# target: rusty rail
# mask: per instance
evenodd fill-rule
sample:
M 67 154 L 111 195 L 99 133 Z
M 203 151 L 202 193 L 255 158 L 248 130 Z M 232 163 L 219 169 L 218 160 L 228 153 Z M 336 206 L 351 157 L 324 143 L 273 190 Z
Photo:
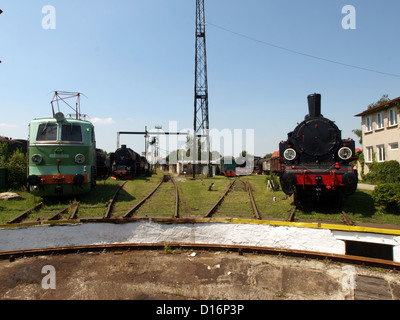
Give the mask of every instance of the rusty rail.
M 61 219 L 61 215 L 67 212 L 68 212 L 72 205 L 69 205 L 69 206 L 61 210 L 57 213 L 48 219 L 48 220 L 52 221 Z
M 126 183 L 125 181 L 122 185 L 120 185 L 114 194 L 112 198 L 109 202 L 107 210 L 105 214 L 104 219 L 109 219 L 111 216 L 113 206 L 119 193 L 122 189 Z
M 237 180 L 233 180 L 229 185 L 227 189 L 220 199 L 218 201 L 209 211 L 205 216 L 207 218 L 212 216 L 216 210 L 220 205 L 226 196 L 229 192 L 236 181 Z
M 80 202 L 78 202 L 75 207 L 75 208 L 71 214 L 69 218 L 71 220 L 77 219 L 77 215 L 79 208 Z
M 295 212 L 297 208 L 297 206 L 295 205 L 292 210 L 288 217 L 287 221 L 292 222 L 294 222 Z
M 129 210 L 123 217 L 126 218 L 130 218 L 145 202 L 154 194 L 164 181 L 166 177 L 165 174 L 160 180 L 159 184 L 142 200 L 136 205 Z
M 261 216 L 260 215 L 256 204 L 254 198 L 252 191 L 252 189 L 251 184 L 247 181 L 245 184 L 248 191 L 252 206 L 253 212 L 256 218 L 260 220 L 261 220 Z
M 25 218 L 29 216 L 29 215 L 32 211 L 37 210 L 43 205 L 43 202 L 40 202 L 40 203 L 29 209 L 21 214 L 15 218 L 7 222 L 7 224 L 13 224 L 18 223 L 25 219 Z
M 349 255 L 332 254 L 326 253 L 298 250 L 251 246 L 230 245 L 210 244 L 167 243 L 169 247 L 174 248 L 204 250 L 228 251 L 237 252 L 241 255 L 244 253 L 253 253 L 290 256 L 301 258 L 309 258 L 336 261 L 347 263 L 377 267 L 400 270 L 400 263 L 388 260 Z M 8 251 L 0 252 L 0 259 L 8 259 L 12 262 L 15 258 L 41 255 L 62 254 L 70 254 L 86 252 L 96 252 L 131 250 L 165 250 L 165 243 L 151 244 L 105 244 L 95 245 L 73 246 L 53 248 L 31 249 L 26 250 Z
M 345 211 L 342 211 L 341 213 L 346 224 L 347 225 L 351 226 L 355 226 L 354 222 L 349 218 Z
M 175 218 L 179 218 L 179 194 L 177 185 L 174 179 L 173 178 L 172 176 L 171 179 L 171 180 L 174 185 L 175 189 L 175 195 L 176 193 L 175 200 L 175 211 L 174 216 Z

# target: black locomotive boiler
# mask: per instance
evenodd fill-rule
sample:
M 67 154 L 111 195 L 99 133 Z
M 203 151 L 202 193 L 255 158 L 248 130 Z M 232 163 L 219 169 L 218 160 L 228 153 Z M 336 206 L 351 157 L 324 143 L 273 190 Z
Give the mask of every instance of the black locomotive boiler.
M 341 132 L 334 122 L 324 117 L 321 113 L 321 94 L 310 94 L 308 98 L 309 112 L 304 121 L 297 125 L 294 131 L 289 133 L 287 141 L 281 141 L 280 146 L 281 169 L 280 179 L 282 190 L 289 195 L 294 194 L 294 200 L 296 205 L 307 198 L 315 198 L 319 200 L 324 197 L 335 197 L 340 205 L 343 196 L 349 196 L 357 190 L 358 176 L 357 172 L 350 163 L 357 158 L 355 154 L 355 142 L 351 139 L 342 139 Z
M 137 153 L 125 145 L 123 145 L 113 153 L 110 158 L 112 174 L 112 178 L 117 179 L 121 179 L 126 180 L 131 179 L 145 171 L 146 159 L 142 157 Z

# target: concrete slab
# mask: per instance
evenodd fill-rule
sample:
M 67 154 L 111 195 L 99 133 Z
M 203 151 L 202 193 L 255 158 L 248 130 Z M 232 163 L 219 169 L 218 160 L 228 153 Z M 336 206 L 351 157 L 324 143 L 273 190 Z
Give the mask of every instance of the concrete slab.
M 392 300 L 392 295 L 390 291 L 389 285 L 387 281 L 381 278 L 372 277 L 368 276 L 363 276 L 357 275 L 356 279 L 355 300 Z
M 0 299 L 42 299 L 47 300 L 58 299 L 97 300 L 101 299 L 170 300 L 212 299 L 233 300 L 341 300 L 353 298 L 352 290 L 343 285 L 348 275 L 344 265 L 327 261 L 309 260 L 279 256 L 260 255 L 246 253 L 242 255 L 231 252 L 198 251 L 182 250 L 167 251 L 162 249 L 153 251 L 131 251 L 71 254 L 60 256 L 44 256 L 17 259 L 12 262 L 0 260 Z M 399 273 L 387 273 L 382 283 L 391 283 L 396 292 L 400 286 Z M 47 289 L 42 286 L 49 282 L 50 273 L 43 272 L 45 266 L 52 266 L 54 270 L 55 289 Z M 359 267 L 352 267 L 357 274 L 376 278 L 377 272 Z

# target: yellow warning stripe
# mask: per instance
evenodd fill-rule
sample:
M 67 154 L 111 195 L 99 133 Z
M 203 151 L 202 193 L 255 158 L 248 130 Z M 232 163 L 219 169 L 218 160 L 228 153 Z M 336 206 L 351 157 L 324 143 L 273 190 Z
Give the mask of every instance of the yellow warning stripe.
M 375 228 L 369 227 L 355 226 L 339 225 L 335 224 L 319 223 L 295 222 L 281 221 L 261 220 L 243 219 L 230 219 L 227 222 L 239 224 L 257 224 L 279 226 L 285 226 L 305 228 L 328 229 L 332 230 L 347 231 L 353 232 L 374 233 L 378 234 L 399 235 L 400 237 L 400 230 L 394 229 Z

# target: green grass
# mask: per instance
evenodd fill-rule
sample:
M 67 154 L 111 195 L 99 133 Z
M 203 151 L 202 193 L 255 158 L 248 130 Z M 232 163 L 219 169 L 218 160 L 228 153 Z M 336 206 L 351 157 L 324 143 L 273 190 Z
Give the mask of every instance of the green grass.
M 179 192 L 180 200 L 179 204 L 181 216 L 189 216 L 204 217 L 213 206 L 223 195 L 229 186 L 230 180 L 221 176 L 216 176 L 215 178 L 209 179 L 199 179 L 193 180 L 189 178 L 179 177 L 176 180 Z M 209 188 L 213 182 L 214 186 L 209 192 Z
M 138 210 L 136 214 L 138 216 L 168 216 L 173 217 L 175 213 L 175 189 L 171 180 L 167 182 L 162 184 L 151 198 L 142 205 Z M 155 188 L 152 188 L 146 195 L 140 198 L 144 198 L 150 192 Z
M 267 177 L 260 175 L 254 175 L 250 176 L 241 178 L 245 181 L 249 181 L 252 187 L 254 199 L 262 219 L 269 219 L 269 218 L 286 220 L 289 214 L 293 207 L 293 201 L 292 197 L 289 197 L 281 191 L 267 191 L 267 186 L 265 181 Z
M 180 196 L 179 213 L 181 217 L 204 217 L 225 192 L 233 178 L 227 178 L 220 175 L 210 179 L 199 179 L 194 180 L 189 177 L 175 177 Z M 293 207 L 293 197 L 288 197 L 282 192 L 267 191 L 264 175 L 253 175 L 239 178 L 243 181 L 250 181 L 253 191 L 253 195 L 262 219 L 267 220 L 271 219 L 286 220 Z M 43 208 L 38 212 L 32 212 L 27 220 L 34 221 L 41 219 L 47 219 L 78 199 L 43 199 L 24 191 L 16 191 L 22 196 L 24 200 L 16 200 L 0 201 L 0 224 L 4 224 L 40 202 L 44 202 Z M 370 191 L 358 190 L 355 194 L 344 200 L 343 209 L 355 223 L 371 223 L 400 225 L 400 212 L 385 213 L 376 208 Z M 159 173 L 149 177 L 141 177 L 127 182 L 118 197 L 112 213 L 112 217 L 121 217 L 155 188 L 164 174 Z M 80 199 L 81 203 L 78 218 L 93 217 L 103 217 L 107 209 L 107 205 L 117 189 L 125 181 L 119 181 L 109 179 L 98 181 L 96 188 Z M 162 185 L 152 198 L 147 202 L 136 212 L 134 216 L 173 216 L 175 207 L 175 191 L 171 181 Z M 214 217 L 227 217 L 254 218 L 247 190 L 242 187 L 240 183 L 236 183 L 236 187 L 233 188 L 216 212 Z M 334 208 L 334 204 L 313 204 L 302 210 L 296 210 L 296 221 L 320 221 L 338 223 L 343 221 L 341 213 Z M 63 215 L 63 219 L 69 216 L 70 212 Z M 210 191 L 209 186 L 214 183 Z
M 11 199 L 6 201 L 0 199 L 0 224 L 4 224 L 8 221 L 16 217 L 25 211 L 31 208 L 42 201 L 42 198 L 34 196 L 28 192 L 22 191 L 9 191 L 11 192 L 15 192 L 22 196 L 23 199 L 14 199 L 16 200 Z

